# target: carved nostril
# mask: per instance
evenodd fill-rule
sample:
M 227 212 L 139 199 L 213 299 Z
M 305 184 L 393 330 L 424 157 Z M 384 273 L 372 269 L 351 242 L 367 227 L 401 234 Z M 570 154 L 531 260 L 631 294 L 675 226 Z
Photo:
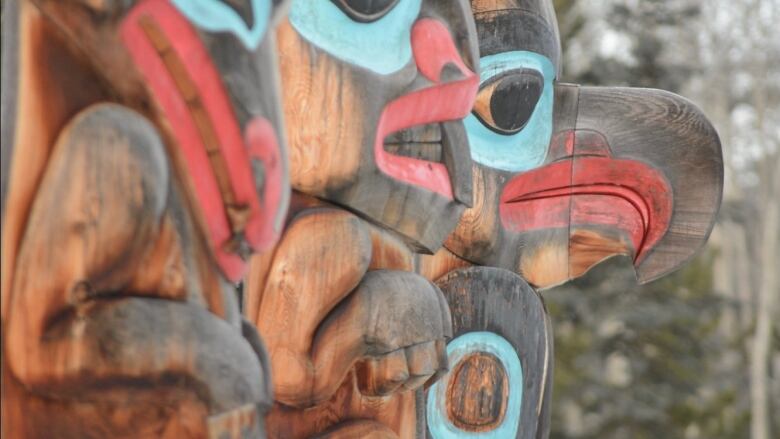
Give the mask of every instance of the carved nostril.
M 443 66 L 439 76 L 439 82 L 452 82 L 460 80 L 466 77 L 460 68 L 455 64 L 450 62 Z

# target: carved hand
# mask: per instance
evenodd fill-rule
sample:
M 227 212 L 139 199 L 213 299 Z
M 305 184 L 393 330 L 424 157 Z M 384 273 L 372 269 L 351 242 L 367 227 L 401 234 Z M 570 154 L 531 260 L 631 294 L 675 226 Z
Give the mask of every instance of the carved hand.
M 264 285 L 248 284 L 248 295 L 256 294 L 259 288 L 263 291 L 255 321 L 270 350 L 276 400 L 292 407 L 310 407 L 325 401 L 332 396 L 354 365 L 358 364 L 361 391 L 369 395 L 384 395 L 400 390 L 415 389 L 446 367 L 445 340 L 451 336 L 450 316 L 446 302 L 438 288 L 423 277 L 409 272 L 381 270 L 367 272 L 371 257 L 372 241 L 366 224 L 354 215 L 338 209 L 316 208 L 299 215 L 290 225 L 277 249 Z

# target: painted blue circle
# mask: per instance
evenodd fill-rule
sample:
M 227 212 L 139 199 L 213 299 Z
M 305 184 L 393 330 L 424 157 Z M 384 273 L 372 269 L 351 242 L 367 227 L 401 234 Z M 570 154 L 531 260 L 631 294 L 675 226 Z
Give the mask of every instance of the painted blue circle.
M 465 357 L 469 355 L 481 352 L 491 354 L 499 359 L 507 374 L 509 391 L 507 406 L 504 418 L 499 426 L 492 430 L 478 433 L 464 431 L 453 424 L 447 415 L 446 402 L 446 391 L 450 377 L 449 373 L 429 389 L 426 414 L 429 431 L 434 439 L 502 439 L 515 438 L 518 431 L 523 391 L 523 374 L 521 362 L 513 346 L 504 338 L 494 333 L 488 332 L 471 332 L 458 337 L 448 344 L 447 351 L 450 364 L 455 365 Z
M 481 58 L 481 80 L 483 84 L 493 78 L 508 71 L 521 68 L 537 70 L 544 79 L 544 86 L 538 102 L 526 126 L 519 132 L 509 135 L 500 134 L 486 127 L 474 114 L 470 114 L 464 121 L 470 144 L 471 155 L 474 161 L 492 168 L 514 172 L 523 172 L 537 167 L 543 163 L 546 157 L 552 134 L 554 89 L 555 68 L 551 61 L 543 55 L 525 51 L 511 51 L 488 56 Z
M 366 68 L 380 74 L 385 75 L 398 71 L 412 60 L 411 29 L 420 12 L 421 0 L 401 0 L 385 15 L 373 22 L 365 23 L 355 21 L 330 0 L 294 0 L 289 13 L 290 22 L 297 32 L 307 40 L 327 52 L 334 57 L 352 64 Z

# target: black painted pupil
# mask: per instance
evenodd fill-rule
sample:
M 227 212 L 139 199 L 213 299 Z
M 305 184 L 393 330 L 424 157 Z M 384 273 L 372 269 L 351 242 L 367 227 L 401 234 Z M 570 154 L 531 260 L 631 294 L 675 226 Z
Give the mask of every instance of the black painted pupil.
M 252 6 L 251 1 L 241 0 L 223 0 L 223 3 L 234 10 L 246 23 L 250 29 L 254 24 L 254 12 Z
M 503 78 L 492 94 L 490 104 L 491 116 L 497 128 L 507 131 L 517 131 L 523 128 L 531 117 L 541 95 L 544 86 L 543 79 L 540 74 L 534 71 L 525 71 Z
M 379 18 L 389 11 L 399 0 L 333 0 L 337 5 L 352 18 L 357 20 L 366 22 L 375 20 Z M 305 0 L 309 2 L 314 0 Z

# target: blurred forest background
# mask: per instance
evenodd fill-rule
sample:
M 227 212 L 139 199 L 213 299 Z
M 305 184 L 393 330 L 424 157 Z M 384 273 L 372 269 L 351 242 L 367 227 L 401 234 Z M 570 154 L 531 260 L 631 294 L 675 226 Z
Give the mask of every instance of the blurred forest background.
M 780 175 L 780 0 L 555 0 L 565 56 L 563 82 L 660 88 L 678 93 L 697 103 L 714 123 L 721 137 L 726 167 L 724 200 L 717 226 L 706 248 L 687 268 L 667 278 L 637 287 L 629 259 L 614 259 L 598 267 L 582 279 L 544 293 L 555 327 L 555 378 L 552 439 L 734 438 L 767 439 L 780 438 Z

